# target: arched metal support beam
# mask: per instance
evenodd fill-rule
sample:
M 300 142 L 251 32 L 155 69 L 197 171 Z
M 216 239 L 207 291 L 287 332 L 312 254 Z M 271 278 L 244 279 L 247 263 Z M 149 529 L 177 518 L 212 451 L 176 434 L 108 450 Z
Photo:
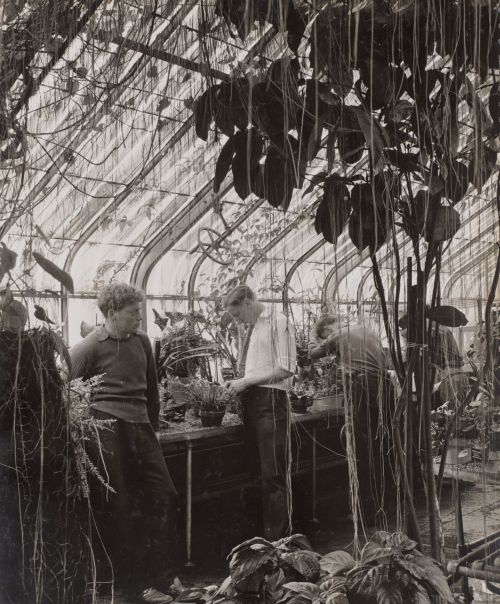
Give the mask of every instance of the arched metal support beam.
M 363 292 L 365 284 L 368 279 L 373 273 L 373 269 L 369 268 L 366 272 L 362 277 L 358 286 L 356 296 L 356 301 L 357 305 L 358 315 L 360 318 L 364 313 L 364 308 L 362 302 Z M 385 259 L 387 257 L 384 257 L 384 261 Z
M 143 250 L 139 256 L 133 268 L 131 276 L 131 283 L 145 291 L 149 277 L 154 267 L 175 244 L 181 238 L 205 215 L 213 208 L 213 200 L 210 195 L 212 188 L 212 183 L 208 182 L 196 195 L 193 199 L 180 213 L 172 223 L 167 223 Z M 144 308 L 143 319 L 143 328 L 147 329 L 147 316 Z M 230 187 L 226 187 L 219 195 L 225 195 Z
M 481 294 L 482 285 L 478 286 L 482 276 L 484 277 L 484 281 L 487 282 L 487 277 L 494 272 L 495 267 L 495 263 L 493 253 L 492 258 L 488 257 L 484 262 L 485 266 L 485 276 L 480 272 L 473 277 L 467 287 L 466 295 L 466 299 L 473 299 L 472 293 L 477 286 L 480 294 Z M 484 300 L 486 300 L 489 292 L 485 292 Z M 478 296 L 474 297 L 477 301 Z M 453 291 L 454 284 L 452 288 Z
M 139 174 L 137 174 L 127 186 L 125 190 L 118 194 L 110 203 L 106 205 L 104 212 L 110 207 L 119 207 L 122 202 L 127 198 L 137 184 L 155 168 L 174 147 L 193 125 L 194 121 L 193 116 L 190 116 L 168 142 L 161 151 L 154 156 L 147 164 Z M 99 228 L 100 218 L 103 212 L 101 212 L 98 216 L 94 217 L 79 239 L 71 249 L 64 265 L 64 270 L 69 272 L 73 261 L 77 254 L 86 242 Z
M 265 200 L 259 199 L 247 210 L 241 215 L 235 223 L 226 229 L 212 245 L 211 248 L 215 249 L 219 245 L 243 223 L 257 208 L 261 206 L 264 201 Z M 196 261 L 189 278 L 187 295 L 188 297 L 188 307 L 190 311 L 194 310 L 194 290 L 198 273 L 203 263 L 207 259 L 207 255 L 201 255 Z
M 442 299 L 446 300 L 450 300 L 450 294 L 453 286 L 455 282 L 466 274 L 468 270 L 474 267 L 492 254 L 496 253 L 497 249 L 496 245 L 493 244 L 491 247 L 485 250 L 476 256 L 466 263 L 455 272 L 452 275 L 448 280 L 443 288 Z M 465 247 L 461 249 L 465 249 Z
M 97 230 L 99 226 L 102 214 L 110 207 L 118 207 L 128 196 L 136 185 L 159 164 L 168 153 L 187 132 L 191 128 L 194 121 L 193 116 L 190 116 L 173 136 L 160 152 L 153 157 L 147 164 L 140 173 L 135 176 L 126 188 L 109 203 L 108 203 L 103 211 L 93 218 L 78 240 L 70 250 L 64 265 L 64 270 L 70 273 L 72 264 L 77 254 L 82 248 L 88 240 Z M 62 315 L 64 322 L 64 333 L 67 334 L 67 324 L 68 318 L 67 314 L 68 294 L 61 296 Z
M 348 275 L 352 270 L 370 257 L 369 251 L 365 249 L 362 253 L 355 249 L 346 256 L 343 260 L 336 264 L 328 274 L 325 280 L 322 295 L 322 307 L 326 307 L 331 311 L 334 299 L 335 298 L 340 284 Z M 335 284 L 330 301 L 327 298 L 327 294 L 331 281 L 335 278 Z
M 293 276 L 297 270 L 299 266 L 320 249 L 327 243 L 325 239 L 318 242 L 303 254 L 292 266 L 286 274 L 285 279 L 283 286 L 282 300 L 283 302 L 283 310 L 286 311 L 288 307 L 289 300 L 288 291 L 289 285 Z
M 185 213 L 183 212 L 181 216 L 175 218 L 173 224 L 168 224 L 146 244 L 143 251 L 138 258 L 133 268 L 131 280 L 133 284 L 139 287 L 145 291 L 147 290 L 147 283 L 152 269 L 182 235 L 185 231 Z M 191 209 L 191 225 L 200 220 L 203 215 L 211 208 L 207 207 L 207 200 L 203 198 L 209 194 L 212 188 L 212 182 L 208 182 L 201 190 L 189 206 Z M 269 42 L 274 38 L 275 34 L 274 30 L 271 26 L 264 34 L 248 51 L 246 57 L 248 59 L 262 52 Z M 170 230 L 177 232 L 177 239 L 174 240 L 169 234 L 169 246 L 166 250 L 163 240 L 166 233 L 170 233 Z M 195 117 L 191 116 L 183 125 L 183 127 L 187 125 L 187 130 L 193 125 Z M 218 199 L 226 194 L 232 188 L 228 185 L 223 191 L 218 194 Z M 146 330 L 148 320 L 144 311 L 143 325 Z M 198 207 L 196 212 L 192 205 L 193 201 Z M 202 200 L 200 203 L 200 195 Z
M 243 271 L 242 277 L 242 281 L 245 282 L 249 274 L 252 269 L 260 260 L 264 258 L 265 254 L 274 247 L 281 241 L 285 238 L 287 234 L 291 232 L 300 222 L 304 217 L 300 215 L 287 225 L 278 235 L 265 245 L 261 252 L 259 256 L 256 256 L 248 263 Z M 309 209 L 313 206 L 315 202 L 314 201 L 308 209 Z

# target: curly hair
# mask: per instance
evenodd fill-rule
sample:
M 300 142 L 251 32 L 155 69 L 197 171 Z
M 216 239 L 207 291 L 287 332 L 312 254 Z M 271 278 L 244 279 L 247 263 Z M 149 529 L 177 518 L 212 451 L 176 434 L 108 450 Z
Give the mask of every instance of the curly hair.
M 234 304 L 240 304 L 247 299 L 252 301 L 256 299 L 255 293 L 253 291 L 248 285 L 244 284 L 240 284 L 229 291 L 223 298 L 223 306 L 227 309 L 229 305 Z
M 128 284 L 121 282 L 114 282 L 103 287 L 99 292 L 97 298 L 97 304 L 104 317 L 106 317 L 111 309 L 118 311 L 129 305 L 135 304 L 144 300 L 144 295 L 143 291 Z
M 332 314 L 326 313 L 321 315 L 315 324 L 314 328 L 315 334 L 318 339 L 325 339 L 323 335 L 323 330 L 326 326 L 337 322 L 337 317 Z

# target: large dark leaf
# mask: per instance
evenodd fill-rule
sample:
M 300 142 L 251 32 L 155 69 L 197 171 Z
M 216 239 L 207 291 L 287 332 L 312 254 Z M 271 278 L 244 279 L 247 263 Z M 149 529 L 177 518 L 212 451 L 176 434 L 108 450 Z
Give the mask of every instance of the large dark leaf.
M 353 85 L 353 73 L 351 68 L 346 63 L 344 58 L 330 63 L 329 68 L 330 79 L 334 89 L 337 94 L 344 98 L 347 96 L 352 89 Z
M 259 592 L 265 577 L 274 567 L 277 561 L 276 551 L 272 544 L 260 539 L 254 539 L 241 545 L 230 553 L 230 562 L 229 566 L 233 585 L 238 592 L 255 593 Z
M 231 166 L 234 153 L 234 144 L 232 136 L 226 142 L 222 148 L 216 164 L 215 176 L 214 178 L 213 189 L 215 193 L 218 193 L 221 185 Z
M 330 131 L 328 135 L 326 146 L 326 153 L 328 168 L 329 172 L 333 168 L 335 161 L 335 151 L 336 153 L 335 147 L 337 136 L 336 132 Z
M 16 264 L 17 254 L 13 251 L 8 248 L 3 242 L 1 242 L 0 257 L 0 281 L 3 279 L 4 275 L 14 268 Z
M 331 176 L 325 181 L 324 194 L 316 212 L 315 223 L 315 227 L 317 234 L 321 233 L 329 243 L 336 244 L 338 238 L 342 232 L 348 221 L 350 208 L 349 195 L 349 191 L 345 184 Z
M 323 183 L 326 178 L 327 174 L 327 172 L 326 171 L 322 171 L 312 176 L 309 184 L 305 190 L 304 189 L 303 196 L 304 196 L 310 193 L 318 184 Z
M 426 107 L 429 96 L 433 90 L 438 80 L 442 77 L 439 70 L 421 70 L 423 71 L 414 70 L 413 75 L 407 80 L 406 90 L 411 97 L 418 101 L 424 106 Z
M 285 583 L 283 587 L 287 591 L 297 594 L 305 598 L 310 601 L 314 601 L 320 594 L 319 586 L 318 586 L 311 582 L 288 582 L 290 583 Z
M 224 134 L 231 138 L 234 133 L 234 124 L 231 118 L 231 112 L 223 110 L 221 106 L 217 106 L 215 112 L 215 124 L 218 129 Z
M 340 574 L 354 567 L 355 561 L 351 558 L 352 564 L 349 569 L 345 568 L 336 572 L 340 573 L 336 575 L 332 573 L 326 576 L 319 584 L 321 595 L 323 598 L 329 594 L 344 590 L 346 583 L 346 578 Z M 338 553 L 333 551 L 331 554 L 326 554 L 328 556 Z M 345 552 L 341 552 L 341 553 L 349 555 Z M 322 570 L 326 570 L 322 566 Z
M 272 145 L 268 152 L 265 163 L 264 174 L 266 198 L 271 205 L 276 208 L 281 207 L 286 211 L 290 203 L 293 194 L 294 180 L 293 175 L 282 152 Z
M 456 161 L 452 161 L 448 167 L 448 175 L 445 181 L 444 196 L 446 197 L 455 204 L 461 201 L 464 197 L 469 186 L 468 169 L 464 163 Z
M 323 114 L 315 121 L 307 143 L 305 154 L 307 162 L 311 162 L 315 158 L 321 147 L 322 139 L 323 128 L 325 121 L 327 117 L 327 114 Z
M 352 88 L 353 78 L 351 66 L 348 61 L 351 55 L 349 35 L 350 27 L 355 25 L 349 23 L 350 16 L 348 8 L 344 3 L 327 4 L 321 11 L 313 24 L 310 39 L 311 43 L 310 60 L 314 74 L 327 73 L 335 91 L 344 98 Z
M 347 10 L 342 10 L 341 6 L 328 4 L 322 10 L 315 20 L 311 28 L 309 60 L 314 74 L 318 75 L 327 68 L 331 52 L 329 36 L 335 36 L 336 30 L 341 31 L 348 26 L 349 15 Z M 339 26 L 335 28 L 335 19 L 339 20 Z M 346 38 L 345 45 L 348 48 L 348 41 Z
M 255 16 L 253 9 L 254 4 L 250 3 L 248 4 L 232 0 L 217 0 L 216 3 L 215 14 L 221 16 L 229 26 L 233 25 L 236 29 L 240 38 L 244 41 L 251 29 Z M 246 10 L 247 5 L 250 10 Z
M 491 175 L 495 167 L 497 157 L 497 153 L 486 145 L 482 145 L 476 150 L 471 159 L 469 166 L 469 180 L 480 193 L 482 188 Z
M 348 598 L 344 591 L 335 591 L 337 592 L 332 592 L 327 595 L 325 600 L 325 604 L 351 604 L 351 602 Z
M 380 198 L 379 191 L 377 187 L 372 187 L 372 185 L 368 183 L 363 182 L 354 185 L 351 191 L 351 202 L 353 209 L 360 210 L 365 207 L 369 207 L 372 203 L 373 199 L 373 192 L 377 196 L 376 203 L 380 203 Z
M 207 593 L 202 590 L 194 588 L 196 589 L 187 589 L 182 592 L 177 596 L 175 601 L 180 603 L 187 604 L 200 604 L 207 601 Z
M 432 227 L 429 224 L 426 231 L 426 241 L 446 241 L 452 238 L 456 233 L 460 227 L 460 216 L 456 210 L 448 206 L 440 206 L 437 210 Z
M 387 61 L 377 60 L 363 61 L 360 65 L 360 72 L 361 78 L 368 89 L 365 95 L 365 100 L 367 107 L 371 110 L 381 109 L 387 105 L 393 106 L 404 91 L 406 86 L 405 78 L 402 69 L 391 66 Z
M 256 129 L 244 131 L 239 131 L 233 136 L 234 154 L 231 164 L 234 182 L 234 188 L 241 199 L 245 199 L 251 193 L 251 174 L 253 169 L 257 166 L 262 153 L 263 142 L 262 138 Z
M 218 89 L 216 107 L 216 123 L 220 130 L 229 136 L 233 126 L 241 130 L 246 130 L 248 123 L 249 101 L 249 83 L 246 77 L 242 77 L 232 81 L 220 84 Z
M 371 253 L 376 252 L 385 243 L 388 234 L 387 223 L 386 210 L 383 204 L 379 191 L 374 187 L 369 184 L 355 185 L 351 192 L 351 203 L 353 210 L 349 219 L 349 235 L 354 245 L 361 251 L 368 247 Z
M 258 197 L 262 199 L 266 198 L 265 180 L 265 176 L 264 165 L 259 163 L 251 170 L 250 177 L 250 182 L 251 192 Z
M 409 101 L 404 99 L 400 99 L 395 103 L 387 108 L 385 114 L 385 118 L 387 122 L 392 122 L 395 124 L 399 124 L 404 121 L 411 117 L 414 110 L 414 104 Z
M 495 82 L 491 88 L 489 98 L 488 105 L 491 118 L 497 130 L 500 130 L 500 82 Z
M 280 567 L 276 572 L 266 577 L 265 594 L 265 600 L 264 604 L 275 604 L 282 596 L 284 592 L 283 586 L 287 579 L 286 580 L 285 574 Z
M 332 92 L 330 87 L 327 83 L 319 81 L 315 79 L 307 79 L 305 85 L 305 97 L 297 114 L 297 128 L 302 148 L 307 149 L 313 131 L 317 124 L 320 119 L 326 128 L 332 128 L 336 126 L 340 116 L 341 99 Z
M 296 8 L 292 0 L 289 0 L 285 5 L 285 2 L 274 3 L 274 5 L 281 6 L 287 6 L 286 11 L 286 19 L 287 41 L 289 48 L 295 53 L 297 52 L 306 27 L 306 22 Z
M 74 286 L 72 278 L 67 272 L 61 269 L 55 264 L 37 252 L 33 252 L 33 256 L 39 266 L 63 285 L 70 293 L 74 293 Z
M 418 234 L 427 236 L 430 228 L 430 223 L 431 219 L 437 211 L 441 201 L 441 195 L 430 195 L 428 191 L 424 190 L 420 190 L 413 196 L 413 209 L 412 224 L 407 232 L 411 236 Z
M 349 553 L 342 550 L 338 550 L 325 555 L 320 560 L 321 569 L 329 574 L 334 576 L 343 574 L 354 567 L 356 563 L 352 556 Z
M 282 98 L 277 95 L 268 93 L 265 82 L 260 82 L 253 87 L 252 100 L 252 123 L 278 147 L 284 148 L 288 130 L 292 127 L 288 119 L 290 117 L 293 123 L 295 120 L 295 115 L 293 115 L 287 110 Z
M 196 101 L 194 106 L 195 130 L 198 137 L 206 141 L 208 137 L 209 126 L 213 119 L 215 112 L 215 108 L 216 94 L 219 86 L 214 86 L 205 91 Z
M 353 164 L 360 160 L 365 149 L 365 138 L 361 130 L 358 119 L 354 112 L 348 108 L 344 108 L 340 117 L 338 135 L 338 148 L 341 159 L 349 164 Z
M 295 94 L 298 86 L 298 77 L 300 69 L 300 64 L 296 58 L 291 59 L 288 57 L 283 57 L 272 62 L 267 72 L 266 83 L 267 91 L 273 94 L 277 94 L 281 95 L 286 94 L 287 88 L 291 94 Z
M 314 551 L 309 540 L 305 535 L 301 534 L 294 534 L 288 537 L 285 537 L 272 543 L 278 549 L 286 551 L 286 550 L 291 551 L 301 550 Z
M 418 170 L 420 166 L 417 153 L 407 153 L 401 152 L 397 150 L 391 149 L 385 149 L 384 152 L 390 163 L 397 167 L 403 172 L 412 172 Z
M 367 146 L 371 151 L 371 159 L 374 171 L 377 172 L 381 165 L 383 149 L 388 142 L 387 138 L 385 136 L 384 130 L 377 120 L 371 114 L 361 107 L 352 107 L 351 110 L 355 115 L 358 121 L 361 130 L 365 139 Z
M 389 581 L 385 581 L 381 583 L 376 591 L 377 604 L 403 604 L 403 594 L 401 588 L 401 586 L 396 583 Z
M 279 556 L 281 560 L 287 564 L 306 581 L 311 582 L 315 582 L 319 577 L 320 571 L 319 556 L 315 552 L 304 550 L 298 550 L 291 552 L 280 552 Z
M 391 556 L 392 552 L 391 548 L 384 544 L 376 542 L 372 539 L 366 543 L 361 553 L 361 564 L 367 565 L 375 562 L 378 564 L 382 564 L 388 562 Z
M 399 557 L 394 560 L 396 564 L 405 570 L 421 583 L 423 583 L 431 588 L 433 594 L 442 598 L 447 602 L 454 603 L 454 599 L 449 587 L 445 576 L 441 570 L 433 560 L 423 555 L 410 555 L 404 558 Z
M 468 320 L 464 314 L 459 310 L 452 306 L 438 306 L 426 309 L 426 317 L 430 320 L 442 325 L 449 327 L 459 327 L 467 324 Z

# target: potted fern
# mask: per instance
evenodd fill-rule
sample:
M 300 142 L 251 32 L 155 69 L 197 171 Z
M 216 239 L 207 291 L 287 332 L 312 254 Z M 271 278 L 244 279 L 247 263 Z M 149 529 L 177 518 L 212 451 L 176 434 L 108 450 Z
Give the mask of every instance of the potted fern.
M 189 383 L 187 391 L 188 398 L 195 415 L 199 415 L 202 425 L 206 427 L 220 426 L 226 411 L 227 406 L 235 402 L 235 396 L 225 387 L 202 378 L 192 378 Z

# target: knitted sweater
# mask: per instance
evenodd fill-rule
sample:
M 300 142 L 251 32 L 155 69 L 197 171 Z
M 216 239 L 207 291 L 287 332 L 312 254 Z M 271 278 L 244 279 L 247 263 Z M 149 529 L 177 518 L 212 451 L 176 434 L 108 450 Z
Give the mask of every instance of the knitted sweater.
M 92 407 L 129 422 L 138 423 L 150 422 L 155 430 L 159 430 L 159 395 L 156 371 L 151 344 L 147 334 L 141 331 L 122 339 L 117 339 L 109 335 L 102 325 L 70 349 L 72 364 L 71 379 L 80 378 L 86 379 L 103 373 L 103 380 L 93 398 Z

